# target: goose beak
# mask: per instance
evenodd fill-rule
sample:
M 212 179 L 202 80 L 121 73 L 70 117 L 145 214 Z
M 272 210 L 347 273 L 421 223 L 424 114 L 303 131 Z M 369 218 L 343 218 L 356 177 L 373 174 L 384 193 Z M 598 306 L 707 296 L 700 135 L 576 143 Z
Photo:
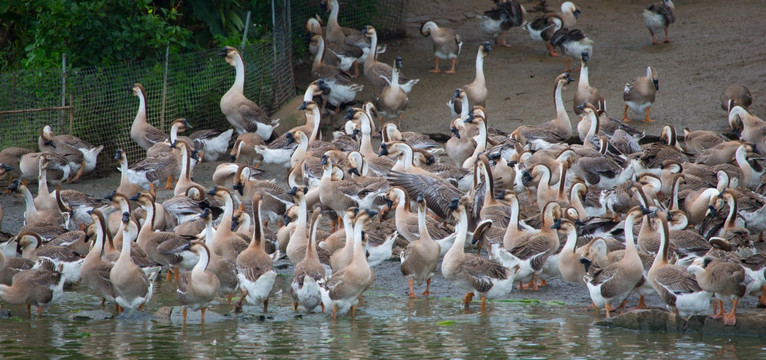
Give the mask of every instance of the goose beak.
M 495 199 L 503 199 L 505 196 L 505 190 L 504 190 L 499 193 L 499 194 L 495 196 Z
M 302 106 L 299 106 L 298 110 L 306 110 L 307 106 L 307 102 L 305 101 L 300 105 Z
M 178 140 L 174 141 L 170 144 L 169 149 L 169 150 L 174 149 L 175 149 L 177 145 L 177 141 Z
M 232 189 L 236 191 L 241 195 L 243 195 L 243 185 L 241 184 L 234 184 L 233 186 L 232 184 Z
M 574 224 L 577 226 L 584 226 L 585 224 L 585 223 L 578 219 L 576 220 L 575 220 Z
M 365 209 L 365 211 L 370 218 L 371 218 L 375 217 L 378 213 L 378 212 L 373 210 L 367 209 Z
M 566 85 L 567 84 L 568 84 L 574 81 L 575 80 L 571 77 L 569 73 L 565 73 L 565 78 L 567 81 Z
M 653 79 L 652 81 L 656 91 L 658 91 L 659 90 L 658 79 Z
M 286 193 L 289 195 L 296 195 L 298 190 L 295 186 Z
M 205 208 L 201 214 L 199 216 L 204 219 L 205 218 L 206 218 L 211 214 L 211 210 L 209 208 Z
M 402 69 L 403 65 L 402 58 L 400 57 L 396 57 L 395 61 L 395 65 L 397 69 Z
M 557 218 L 554 223 L 551 227 L 551 229 L 555 229 L 557 230 L 561 228 L 561 224 L 562 222 L 560 218 Z
M 236 229 L 239 225 L 239 221 L 237 217 L 233 217 L 232 220 L 231 227 L 231 231 L 235 231 Z
M 589 60 L 589 56 L 588 52 L 582 52 L 581 55 L 582 60 L 585 62 L 587 62 Z
M 114 159 L 115 160 L 120 160 L 122 152 L 119 148 L 116 152 Z
M 577 106 L 578 111 L 579 110 L 583 110 L 586 106 L 587 103 L 583 103 L 583 104 Z
M 454 211 L 458 209 L 459 201 L 459 199 L 457 198 L 453 198 L 450 202 L 448 206 L 449 209 L 454 212 Z
M 286 145 L 290 145 L 294 143 L 295 142 L 295 138 L 293 134 L 289 132 L 285 134 L 287 141 Z
M 123 212 L 122 218 L 122 222 L 124 223 L 128 223 L 130 220 L 130 214 L 127 212 Z
M 0 163 L 0 167 L 1 165 L 2 167 L 5 171 L 11 171 L 15 169 L 14 167 L 7 165 L 3 163 Z
M 322 155 L 320 165 L 326 165 L 328 162 L 327 156 L 326 155 Z
M 648 215 L 654 213 L 651 210 L 642 206 L 640 206 L 640 208 L 643 216 L 644 215 Z
M 525 186 L 533 179 L 531 175 L 528 170 L 527 172 L 526 169 L 522 174 L 522 184 Z
M 217 191 L 217 186 L 215 186 L 205 194 L 209 195 L 215 195 Z
M 116 190 L 113 191 L 113 192 L 105 196 L 104 199 L 112 201 L 114 200 L 114 195 L 116 194 Z
M 138 193 L 137 193 L 133 196 L 129 198 L 129 200 L 136 201 L 138 200 L 141 194 L 140 192 Z
M 387 198 L 385 200 L 386 204 L 389 209 L 393 207 L 394 203 L 393 201 Z
M 580 263 L 584 265 L 586 273 L 587 272 L 588 272 L 590 267 L 592 263 L 589 259 L 583 257 L 579 259 Z
M 236 162 L 236 155 L 230 155 L 230 159 L 232 163 Z
M 580 9 L 576 9 L 573 13 L 573 14 L 575 17 L 577 19 L 581 13 L 581 10 Z
M 44 145 L 52 146 L 50 147 L 56 148 L 56 145 L 51 141 L 53 140 L 49 140 L 44 143 Z
M 454 127 L 453 127 L 450 129 L 453 134 L 459 139 L 461 138 L 461 136 L 458 129 Z
M 8 190 L 12 192 L 16 192 L 18 190 L 20 183 L 18 180 L 19 179 L 14 179 L 8 188 Z
M 353 108 L 349 108 L 347 111 L 346 115 L 344 116 L 344 120 L 349 120 L 353 119 L 354 115 L 355 112 Z
M 284 226 L 288 225 L 291 221 L 292 220 L 288 215 L 284 214 L 282 215 L 283 219 L 283 226 Z
M 419 204 L 420 203 L 424 202 L 424 197 L 422 193 L 419 193 L 416 200 Z
M 354 168 L 350 168 L 347 172 L 354 175 L 361 176 L 357 168 L 353 167 Z
M 460 89 L 456 89 L 454 94 L 453 97 L 454 98 L 459 98 L 460 94 Z
M 489 42 L 484 42 L 483 45 L 483 51 L 486 53 L 488 53 L 492 51 L 492 50 L 491 46 Z
M 224 47 L 219 51 L 218 55 L 222 57 L 227 57 L 228 52 L 228 48 Z
M 384 156 L 389 154 L 386 143 L 381 143 L 381 148 L 378 154 L 378 156 Z
M 357 128 L 355 128 L 352 132 L 351 136 L 352 136 L 353 139 L 356 139 L 357 137 L 361 132 L 361 130 Z
M 716 215 L 717 209 L 712 205 L 708 205 L 708 216 L 712 217 Z

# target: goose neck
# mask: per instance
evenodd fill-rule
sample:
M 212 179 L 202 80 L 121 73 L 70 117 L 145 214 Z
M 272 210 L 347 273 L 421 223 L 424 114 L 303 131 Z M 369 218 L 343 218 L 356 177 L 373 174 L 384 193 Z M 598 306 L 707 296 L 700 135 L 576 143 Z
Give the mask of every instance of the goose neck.
M 193 268 L 192 271 L 194 273 L 204 272 L 209 264 L 210 259 L 210 255 L 208 249 L 206 248 L 205 247 L 204 251 L 200 251 L 199 254 L 199 259 L 198 261 Z

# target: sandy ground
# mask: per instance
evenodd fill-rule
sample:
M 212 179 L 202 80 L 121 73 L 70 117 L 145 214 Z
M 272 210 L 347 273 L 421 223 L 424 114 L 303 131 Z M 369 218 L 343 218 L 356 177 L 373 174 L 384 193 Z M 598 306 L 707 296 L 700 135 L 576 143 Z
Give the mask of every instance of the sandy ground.
M 669 29 L 673 43 L 653 46 L 640 14 L 649 1 L 577 1 L 582 13 L 577 23 L 596 43 L 590 64 L 592 85 L 599 88 L 607 103 L 613 117 L 619 117 L 623 106 L 622 89 L 633 77 L 644 74 L 647 65 L 653 65 L 659 74 L 660 88 L 651 116 L 659 120 L 655 125 L 634 121 L 633 125 L 657 136 L 662 125 L 669 123 L 681 128 L 727 130 L 725 112 L 719 108 L 719 93 L 726 84 L 739 83 L 749 87 L 755 100 L 750 109 L 756 114 L 766 114 L 766 50 L 760 35 L 766 32 L 766 24 L 761 18 L 763 2 L 754 0 L 727 2 L 708 0 L 693 1 L 677 0 L 676 4 L 677 22 Z M 389 51 L 379 58 L 387 63 L 396 56 L 403 56 L 406 76 L 421 79 L 409 96 L 409 107 L 405 113 L 403 127 L 407 130 L 447 134 L 450 117 L 445 104 L 456 88 L 473 81 L 476 49 L 487 38 L 478 27 L 476 15 L 492 7 L 492 1 L 411 0 L 406 38 L 386 42 Z M 525 32 L 515 27 L 508 34 L 509 49 L 495 46 L 485 63 L 489 96 L 487 107 L 490 114 L 490 125 L 509 132 L 522 123 L 534 124 L 552 119 L 555 113 L 551 93 L 554 78 L 564 69 L 564 59 L 548 57 L 544 44 L 531 41 Z M 465 42 L 455 75 L 427 73 L 433 66 L 430 40 L 420 36 L 418 30 L 421 22 L 430 19 L 457 30 Z M 554 279 L 538 292 L 514 291 L 509 297 L 561 301 L 574 306 L 587 306 L 590 302 L 587 289 Z M 389 261 L 377 266 L 374 288 L 406 296 L 407 282 L 400 274 L 398 261 Z M 14 232 L 22 226 L 23 200 L 3 194 L 0 198 L 5 214 L 3 230 Z M 119 179 L 116 172 L 112 176 L 63 186 L 96 195 L 106 195 L 117 186 Z M 437 275 L 431 289 L 434 297 L 459 298 L 464 294 Z M 202 163 L 195 169 L 195 180 L 205 185 L 212 185 L 211 175 L 216 163 Z M 309 68 L 304 64 L 296 66 L 296 81 L 300 93 L 309 81 Z M 570 113 L 575 87 L 575 82 L 564 91 L 565 104 Z M 373 87 L 360 77 L 366 87 L 358 100 L 374 100 Z M 267 168 L 266 177 L 284 180 L 284 169 Z M 292 274 L 292 267 L 284 259 L 278 265 L 279 272 Z M 755 301 L 751 298 L 743 303 L 742 309 L 753 309 Z M 173 193 L 165 190 L 159 194 L 160 199 L 169 198 Z M 549 1 L 548 6 L 556 11 L 561 2 Z M 659 306 L 659 298 L 651 298 L 649 304 Z M 538 2 L 523 2 L 529 10 Z M 540 13 L 529 12 L 530 19 Z

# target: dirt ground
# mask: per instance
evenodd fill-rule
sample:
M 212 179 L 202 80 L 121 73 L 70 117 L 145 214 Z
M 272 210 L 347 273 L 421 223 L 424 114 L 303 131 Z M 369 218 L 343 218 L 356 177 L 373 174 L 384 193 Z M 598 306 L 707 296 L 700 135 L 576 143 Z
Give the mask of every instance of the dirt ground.
M 719 93 L 728 83 L 738 83 L 750 87 L 754 100 L 751 110 L 762 117 L 766 112 L 766 46 L 761 37 L 766 31 L 766 22 L 762 20 L 764 2 L 757 0 L 745 0 L 730 2 L 707 0 L 675 2 L 677 21 L 669 30 L 673 43 L 653 46 L 640 13 L 651 1 L 575 1 L 582 11 L 577 26 L 596 42 L 590 63 L 590 81 L 605 97 L 612 117 L 619 117 L 623 107 L 622 88 L 635 76 L 644 75 L 647 64 L 654 66 L 659 74 L 659 90 L 651 115 L 659 120 L 655 125 L 636 121 L 631 124 L 656 136 L 664 124 L 672 124 L 679 128 L 727 130 L 726 114 L 719 106 Z M 455 89 L 473 80 L 476 51 L 480 43 L 488 39 L 478 26 L 476 16 L 494 5 L 490 0 L 410 0 L 406 38 L 387 41 L 388 51 L 379 60 L 389 63 L 396 56 L 403 56 L 405 76 L 421 79 L 409 96 L 409 106 L 404 115 L 403 126 L 405 130 L 449 134 L 450 115 L 445 104 Z M 484 62 L 489 96 L 486 106 L 490 115 L 490 126 L 509 132 L 522 123 L 533 124 L 553 119 L 555 112 L 551 96 L 554 78 L 564 69 L 564 59 L 548 57 L 544 44 L 532 41 L 519 27 L 508 32 L 509 48 L 495 46 Z M 430 40 L 419 35 L 420 22 L 434 20 L 441 25 L 455 28 L 465 42 L 455 75 L 428 73 L 434 64 Z M 556 279 L 537 293 L 515 291 L 510 298 L 535 298 L 543 301 L 558 300 L 574 306 L 587 306 L 590 300 L 586 289 Z M 376 287 L 406 296 L 406 282 L 400 274 L 398 261 L 389 261 L 376 268 Z M 5 215 L 3 230 L 16 232 L 22 226 L 23 200 L 4 194 L 0 199 Z M 97 195 L 106 195 L 118 185 L 119 177 L 116 171 L 112 176 L 63 186 Z M 437 275 L 431 291 L 437 297 L 459 297 L 463 294 Z M 195 169 L 195 181 L 208 186 L 216 163 L 202 163 Z M 309 81 L 309 68 L 304 64 L 296 67 L 296 83 L 301 93 Z M 565 104 L 575 122 L 571 109 L 576 83 L 572 83 L 563 93 Z M 366 86 L 358 100 L 372 100 L 374 88 L 362 77 L 356 80 Z M 268 168 L 265 176 L 284 180 L 284 169 Z M 538 2 L 524 2 L 530 20 L 540 14 L 530 11 Z M 742 309 L 755 308 L 751 297 L 743 304 Z M 558 10 L 560 1 L 548 1 L 549 9 Z M 164 191 L 159 194 L 161 200 L 172 196 L 172 192 Z M 291 266 L 280 265 L 280 272 L 291 273 Z M 648 303 L 659 306 L 659 298 L 653 298 Z

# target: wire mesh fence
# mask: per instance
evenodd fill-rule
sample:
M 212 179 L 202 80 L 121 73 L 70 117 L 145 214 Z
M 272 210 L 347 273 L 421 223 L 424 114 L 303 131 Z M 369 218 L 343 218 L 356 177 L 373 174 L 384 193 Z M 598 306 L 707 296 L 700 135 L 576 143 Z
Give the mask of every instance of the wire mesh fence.
M 407 0 L 338 0 L 339 6 L 338 23 L 342 26 L 361 30 L 366 25 L 371 25 L 375 27 L 380 39 L 403 35 L 405 30 L 405 20 L 408 2 Z M 326 25 L 330 12 L 325 12 L 320 6 L 321 0 L 304 0 L 302 1 L 292 1 L 291 8 L 292 30 L 294 38 L 294 50 L 296 59 L 304 59 L 308 56 L 306 52 L 309 39 L 306 35 L 305 26 L 307 20 L 318 14 Z
M 146 89 L 147 122 L 165 132 L 175 118 L 185 118 L 197 129 L 215 128 L 223 131 L 231 127 L 219 109 L 220 97 L 233 85 L 235 70 L 218 55 L 219 49 L 174 55 L 161 59 L 148 59 L 121 65 L 67 69 L 64 73 L 61 68 L 29 71 L 19 71 L 0 74 L 0 149 L 13 146 L 37 150 L 37 140 L 41 127 L 50 124 L 56 134 L 69 133 L 93 144 L 105 146 L 96 169 L 90 176 L 99 176 L 114 170 L 116 164 L 111 155 L 119 148 L 125 150 L 131 163 L 141 160 L 146 153 L 130 138 L 129 132 L 138 108 L 138 99 L 130 92 L 134 83 L 141 83 Z M 302 59 L 306 52 L 305 21 L 314 14 L 321 13 L 320 0 L 273 0 L 272 33 L 265 39 L 252 41 L 242 49 L 245 66 L 245 95 L 269 113 L 274 112 L 296 94 L 292 68 L 294 58 Z M 373 25 L 382 33 L 403 33 L 407 0 L 339 0 L 339 23 L 344 26 L 361 29 L 365 25 Z M 25 110 L 58 107 L 71 105 L 72 109 L 12 113 L 1 113 L 8 110 Z M 325 22 L 329 14 L 322 13 Z M 62 77 L 65 83 L 62 97 Z M 163 87 L 166 94 L 163 101 Z
M 71 69 L 65 75 L 67 104 L 74 107 L 71 123 L 67 111 L 42 111 L 0 115 L 0 148 L 13 146 L 37 149 L 37 139 L 40 129 L 49 123 L 56 134 L 71 133 L 95 145 L 106 145 L 94 174 L 98 175 L 115 168 L 110 155 L 118 148 L 125 149 L 132 164 L 146 155 L 130 137 L 129 131 L 138 109 L 138 99 L 132 95 L 131 89 L 134 83 L 141 83 L 147 91 L 147 121 L 165 132 L 175 118 L 185 118 L 197 129 L 213 128 L 223 130 L 231 127 L 221 112 L 219 105 L 220 97 L 233 85 L 235 70 L 218 55 L 219 49 L 168 56 L 167 61 L 167 83 L 164 107 L 162 98 L 165 69 L 165 59 L 138 61 L 133 63 L 104 67 L 94 67 Z M 263 41 L 247 45 L 242 52 L 246 68 L 244 94 L 269 112 L 275 111 L 295 94 L 289 55 L 289 33 L 286 39 Z M 61 106 L 62 73 L 60 69 L 41 71 L 23 71 L 0 74 L 0 110 L 29 109 Z

